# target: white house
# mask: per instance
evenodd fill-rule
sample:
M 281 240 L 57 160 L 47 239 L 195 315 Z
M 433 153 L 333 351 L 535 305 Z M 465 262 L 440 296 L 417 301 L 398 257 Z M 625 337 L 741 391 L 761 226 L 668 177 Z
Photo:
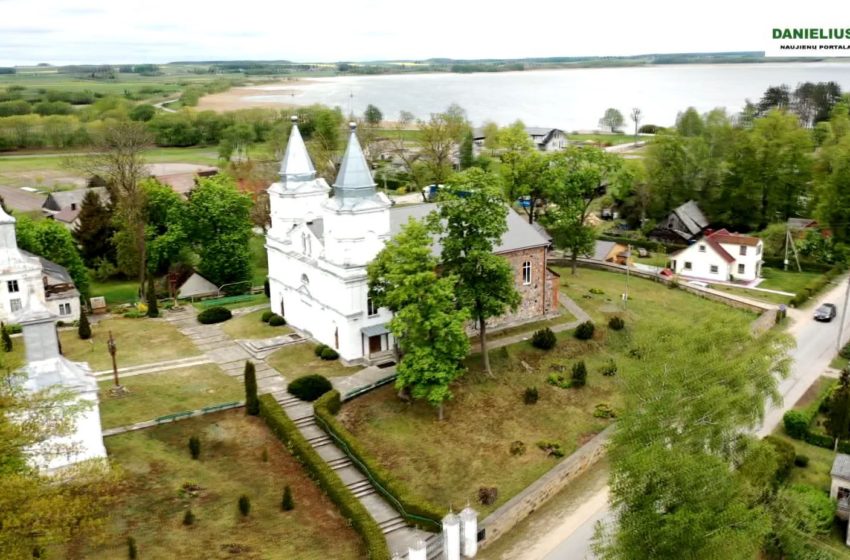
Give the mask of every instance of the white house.
M 565 131 L 556 128 L 536 127 L 525 127 L 526 132 L 538 150 L 545 152 L 562 150 L 566 148 L 569 142 Z M 484 146 L 485 138 L 484 129 L 473 129 L 473 143 L 476 153 L 480 153 Z
M 718 281 L 737 281 L 752 282 L 761 276 L 763 241 L 755 237 L 733 233 L 723 229 L 703 236 L 686 248 L 671 255 L 671 269 L 677 274 L 687 277 Z
M 31 298 L 36 298 L 63 321 L 73 321 L 79 319 L 80 309 L 79 293 L 74 286 L 73 281 L 65 268 L 20 249 L 17 245 L 15 227 L 15 219 L 0 209 L 0 320 L 9 323 L 17 323 L 19 314 L 32 305 Z
M 374 361 L 390 356 L 394 347 L 393 336 L 386 327 L 393 315 L 386 309 L 376 307 L 368 297 L 367 266 L 408 219 L 422 219 L 436 207 L 430 204 L 391 207 L 389 199 L 377 190 L 353 127 L 330 198 L 331 188 L 324 179 L 317 177 L 298 128 L 294 124 L 280 170 L 280 180 L 269 187 L 271 224 L 266 240 L 269 268 L 269 285 L 272 310 L 286 317 L 288 323 L 338 351 L 343 359 Z M 549 240 L 512 210 L 507 219 L 508 230 L 494 252 L 505 257 L 513 266 L 518 290 L 524 299 L 517 311 L 492 323 L 538 319 L 558 308 L 558 278 L 546 265 Z M 437 255 L 441 248 L 434 246 Z
M 40 448 L 32 449 L 32 464 L 41 470 L 49 472 L 81 461 L 106 457 L 98 404 L 98 385 L 94 375 L 86 363 L 71 362 L 60 354 L 56 321 L 57 317 L 51 313 L 34 293 L 29 299 L 29 307 L 17 317 L 22 327 L 27 362 L 22 370 L 25 375 L 24 389 L 31 392 L 53 390 L 69 392 L 69 405 L 85 405 L 83 410 L 75 417 L 73 431 L 68 436 L 51 438 Z

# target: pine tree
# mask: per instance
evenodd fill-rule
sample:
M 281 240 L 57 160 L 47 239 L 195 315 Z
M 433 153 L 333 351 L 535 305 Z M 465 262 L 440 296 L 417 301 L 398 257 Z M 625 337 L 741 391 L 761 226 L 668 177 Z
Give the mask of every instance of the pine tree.
M 13 343 L 9 333 L 8 329 L 4 323 L 0 322 L 0 333 L 2 333 L 2 338 L 3 350 L 7 353 L 12 351 L 13 347 Z
M 116 259 L 113 238 L 115 230 L 112 224 L 112 212 L 110 208 L 102 203 L 101 198 L 96 191 L 90 189 L 86 193 L 82 201 L 78 218 L 78 225 L 73 232 L 74 237 L 81 249 L 81 254 L 86 264 L 90 267 L 94 267 L 97 259 L 103 259 L 114 264 Z
M 147 316 L 153 318 L 158 317 L 159 313 L 154 279 L 151 273 L 148 278 L 146 294 L 147 310 Z
M 248 516 L 250 512 L 251 507 L 250 498 L 246 495 L 241 495 L 238 500 L 238 508 L 242 516 Z
M 88 320 L 87 315 L 84 309 L 81 310 L 78 328 L 78 335 L 80 339 L 85 340 L 90 339 L 92 335 L 91 330 L 90 324 Z
M 183 521 L 183 525 L 188 526 L 190 526 L 194 524 L 195 520 L 195 516 L 192 511 L 191 509 L 187 509 L 184 515 Z
M 259 403 L 257 391 L 258 391 L 256 378 L 255 365 L 250 361 L 246 361 L 244 372 L 244 379 L 246 398 L 246 414 L 253 415 L 259 415 Z
M 128 537 L 127 541 L 128 549 L 128 556 L 129 560 L 136 560 L 138 555 L 137 546 L 134 537 Z
M 295 505 L 290 486 L 286 484 L 284 491 L 282 499 L 282 511 L 290 511 L 294 509 Z

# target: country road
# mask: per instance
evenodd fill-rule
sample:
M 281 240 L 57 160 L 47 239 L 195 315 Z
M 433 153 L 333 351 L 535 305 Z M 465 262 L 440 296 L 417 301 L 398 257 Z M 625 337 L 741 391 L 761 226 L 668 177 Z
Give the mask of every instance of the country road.
M 815 304 L 801 310 L 789 310 L 789 317 L 794 320 L 787 332 L 795 338 L 796 346 L 790 353 L 792 360 L 789 377 L 779 382 L 779 390 L 784 402 L 768 409 L 763 422 L 755 433 L 761 437 L 769 434 L 780 424 L 785 411 L 792 407 L 811 385 L 822 375 L 837 352 L 837 339 L 839 328 L 840 310 L 844 304 L 847 276 L 842 276 Z M 589 547 L 597 521 L 609 522 L 614 520 L 605 498 L 610 488 L 606 486 L 587 499 L 588 503 L 597 504 L 597 507 L 584 508 L 575 512 L 583 515 L 577 520 L 575 514 L 568 516 L 555 531 L 558 537 L 553 539 L 551 534 L 537 539 L 550 543 L 537 559 L 548 560 L 589 560 L 595 558 Z M 812 317 L 814 309 L 823 302 L 835 303 L 839 310 L 839 318 L 829 323 L 818 323 Z M 850 339 L 850 320 L 847 320 L 842 337 L 842 345 Z

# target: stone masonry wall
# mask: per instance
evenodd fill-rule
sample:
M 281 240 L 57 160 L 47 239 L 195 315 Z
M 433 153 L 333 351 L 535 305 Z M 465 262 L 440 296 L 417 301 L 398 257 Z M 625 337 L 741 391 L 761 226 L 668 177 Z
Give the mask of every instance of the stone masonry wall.
M 482 548 L 487 546 L 528 516 L 580 475 L 593 466 L 606 453 L 606 445 L 614 430 L 614 425 L 611 425 L 528 487 L 522 492 L 504 504 L 482 521 L 480 528 L 485 528 L 485 537 L 481 544 Z
M 522 300 L 516 311 L 488 321 L 488 328 L 509 323 L 523 322 L 544 315 L 549 305 L 550 294 L 546 292 L 547 277 L 546 264 L 546 247 L 539 247 L 531 249 L 517 251 L 503 255 L 511 266 L 514 276 L 516 289 L 520 293 Z M 522 267 L 524 262 L 531 262 L 531 283 L 527 285 L 523 284 Z

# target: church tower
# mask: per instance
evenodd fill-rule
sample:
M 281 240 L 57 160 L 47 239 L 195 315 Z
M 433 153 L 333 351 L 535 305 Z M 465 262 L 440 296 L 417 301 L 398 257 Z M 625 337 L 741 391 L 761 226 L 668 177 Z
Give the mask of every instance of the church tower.
M 356 125 L 352 122 L 348 142 L 333 189 L 334 196 L 324 203 L 325 258 L 329 262 L 342 267 L 365 267 L 384 246 L 390 237 L 390 202 L 386 195 L 376 191 L 376 186 L 356 134 Z

